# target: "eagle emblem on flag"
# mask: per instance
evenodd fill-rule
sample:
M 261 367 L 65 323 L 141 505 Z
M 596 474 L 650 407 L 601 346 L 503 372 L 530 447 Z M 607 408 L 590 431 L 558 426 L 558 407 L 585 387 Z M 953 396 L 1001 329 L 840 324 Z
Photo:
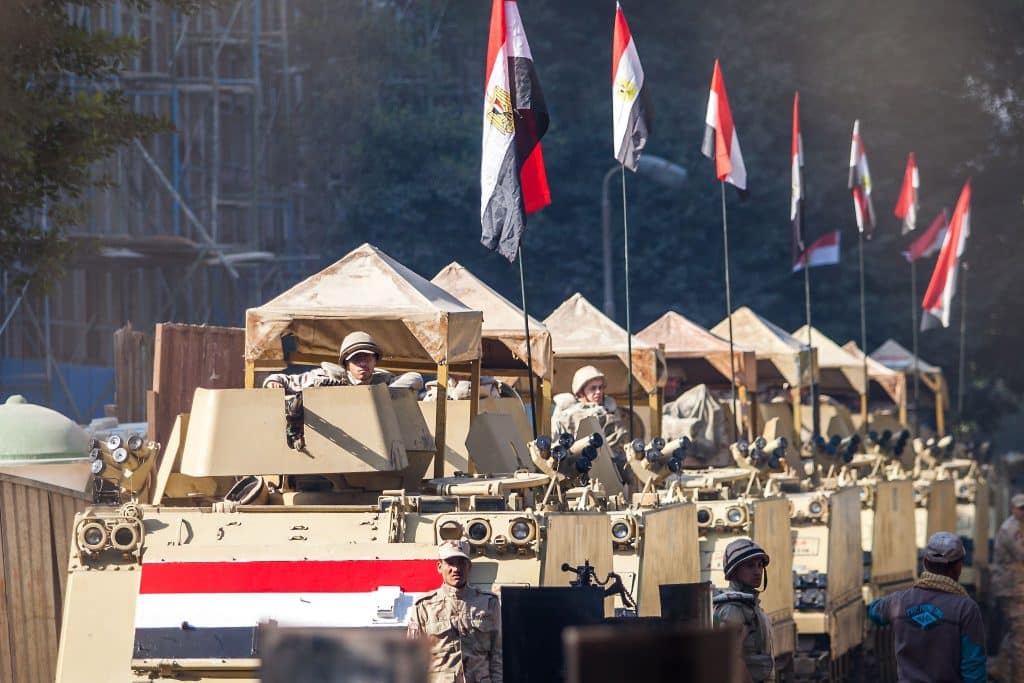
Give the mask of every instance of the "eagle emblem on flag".
M 615 90 L 616 94 L 623 100 L 630 101 L 636 97 L 638 90 L 635 83 L 631 80 L 625 79 L 621 79 L 616 83 Z
M 495 86 L 487 99 L 490 104 L 490 108 L 487 112 L 487 118 L 491 125 L 504 135 L 511 135 L 514 131 L 514 124 L 512 110 L 512 104 L 510 92 L 499 86 Z

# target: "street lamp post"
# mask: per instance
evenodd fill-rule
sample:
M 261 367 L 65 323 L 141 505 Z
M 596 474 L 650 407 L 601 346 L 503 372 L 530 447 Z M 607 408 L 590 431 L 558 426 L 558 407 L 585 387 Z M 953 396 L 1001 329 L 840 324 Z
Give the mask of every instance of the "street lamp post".
M 606 315 L 614 319 L 615 313 L 613 276 L 612 270 L 611 219 L 611 203 L 609 193 L 610 181 L 615 174 L 621 171 L 621 165 L 616 164 L 606 172 L 602 185 L 602 232 L 604 295 L 603 309 Z M 637 174 L 651 179 L 660 184 L 673 189 L 681 188 L 687 180 L 687 172 L 685 168 L 663 158 L 643 153 L 639 161 Z

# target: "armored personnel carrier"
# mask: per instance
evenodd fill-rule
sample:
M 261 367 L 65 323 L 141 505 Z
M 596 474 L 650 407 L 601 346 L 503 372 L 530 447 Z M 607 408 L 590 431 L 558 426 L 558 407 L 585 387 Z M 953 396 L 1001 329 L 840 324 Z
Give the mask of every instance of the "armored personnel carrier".
M 546 468 L 533 465 L 544 444 L 523 440 L 520 416 L 482 410 L 475 391 L 467 401 L 445 401 L 448 376 L 462 373 L 479 385 L 480 316 L 376 250 L 366 246 L 248 315 L 245 389 L 196 389 L 190 413 L 180 415 L 164 445 L 136 439 L 97 445 L 92 470 L 105 481 L 106 502 L 75 516 L 56 681 L 64 683 L 116 680 L 175 681 L 259 680 L 261 626 L 271 622 L 286 626 L 403 628 L 415 598 L 438 587 L 436 545 L 444 539 L 467 538 L 475 555 L 469 583 L 492 591 L 507 586 L 566 585 L 563 566 L 590 563 L 601 577 L 613 571 L 613 557 L 624 558 L 633 566 L 639 613 L 658 613 L 657 584 L 694 581 L 698 548 L 692 503 L 632 509 L 594 474 L 585 476 L 576 464 L 591 457 L 570 438 L 569 454 Z M 408 391 L 379 385 L 307 388 L 302 393 L 303 447 L 292 448 L 283 389 L 254 389 L 257 372 L 285 365 L 335 360 L 339 339 L 354 329 L 367 329 L 390 344 L 380 365 L 389 369 L 434 371 L 439 381 L 438 401 L 429 407 Z M 464 413 L 464 440 L 450 439 Z M 383 271 L 388 276 L 370 288 L 366 278 Z M 606 598 L 606 614 L 613 614 L 613 597 Z M 293 337 L 290 351 L 281 340 Z

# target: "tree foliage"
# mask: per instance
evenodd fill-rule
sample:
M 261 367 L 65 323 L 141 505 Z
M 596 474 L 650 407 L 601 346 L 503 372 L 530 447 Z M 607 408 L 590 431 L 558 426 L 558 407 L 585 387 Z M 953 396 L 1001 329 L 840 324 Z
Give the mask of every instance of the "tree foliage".
M 110 181 L 93 173 L 93 164 L 109 156 L 118 146 L 167 128 L 162 121 L 134 112 L 114 81 L 124 61 L 139 47 L 131 38 L 80 28 L 69 21 L 69 7 L 98 6 L 101 2 L 67 2 L 56 0 L 19 0 L 0 3 L 0 134 L 0 269 L 12 274 L 14 284 L 29 278 L 44 287 L 60 273 L 70 248 L 64 234 L 83 219 L 81 199 L 87 187 L 105 185 Z
M 846 178 L 852 123 L 860 118 L 874 179 L 874 200 L 880 227 L 866 247 L 869 348 L 891 337 L 911 345 L 909 268 L 900 254 L 907 244 L 892 213 L 907 153 L 914 150 L 921 168 L 921 224 L 955 201 L 964 181 L 973 178 L 968 364 L 968 416 L 988 424 L 999 411 L 993 396 L 1024 391 L 1024 379 L 1011 340 L 1021 336 L 1020 218 L 1023 105 L 1019 81 L 1024 15 L 1017 1 L 862 3 L 722 0 L 718 3 L 626 3 L 626 8 L 657 114 L 648 151 L 687 167 L 689 187 L 674 193 L 635 176 L 628 177 L 634 327 L 638 329 L 672 308 L 709 327 L 725 317 L 719 187 L 699 149 L 712 62 L 720 57 L 753 194 L 743 205 L 728 198 L 735 305 L 747 305 L 789 330 L 804 323 L 802 278 L 789 272 L 789 120 L 794 90 L 800 90 L 810 237 L 838 228 L 843 232 L 843 265 L 813 270 L 814 324 L 841 343 L 859 338 L 857 236 Z M 372 241 L 428 277 L 455 258 L 514 301 L 519 301 L 516 269 L 479 245 L 480 114 L 490 2 L 303 0 L 297 43 L 298 62 L 308 75 L 300 116 L 312 242 L 337 257 L 359 242 Z M 522 1 L 520 7 L 553 122 L 543 142 L 554 204 L 530 219 L 525 246 L 531 312 L 542 317 L 575 290 L 601 303 L 600 182 L 613 161 L 609 97 L 613 4 L 575 0 L 547 3 Z M 959 298 L 952 329 L 922 335 L 922 355 L 957 379 Z M 621 247 L 617 247 L 618 319 L 623 322 Z M 919 266 L 918 295 L 923 293 L 933 261 Z M 615 199 L 615 244 L 621 244 L 621 203 Z

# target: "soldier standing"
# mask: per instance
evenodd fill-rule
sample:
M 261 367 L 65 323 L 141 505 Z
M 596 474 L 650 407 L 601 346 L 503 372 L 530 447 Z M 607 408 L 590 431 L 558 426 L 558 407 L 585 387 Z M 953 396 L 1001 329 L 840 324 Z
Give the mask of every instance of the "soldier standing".
M 552 416 L 552 437 L 567 431 L 575 437 L 578 424 L 587 417 L 596 418 L 602 430 L 605 442 L 611 450 L 614 459 L 621 472 L 626 460 L 625 447 L 629 437 L 628 429 L 622 424 L 615 400 L 605 394 L 607 388 L 605 375 L 595 367 L 587 365 L 578 369 L 573 376 L 572 387 L 574 402 L 556 410 Z
M 759 603 L 759 593 L 765 582 L 766 568 L 770 562 L 770 556 L 760 546 L 749 539 L 737 539 L 726 547 L 723 560 L 724 575 L 729 582 L 729 589 L 717 591 L 713 598 L 715 622 L 721 625 L 734 625 L 740 627 L 742 636 L 742 654 L 747 676 L 744 680 L 753 682 L 774 681 L 774 653 L 772 639 L 772 627 L 767 616 Z
M 1004 680 L 1024 681 L 1024 493 L 1018 493 L 1011 498 L 1011 516 L 1004 521 L 996 534 L 993 560 L 992 575 L 994 595 L 1001 606 L 1008 630 L 1000 645 L 999 661 L 1009 664 L 1011 675 Z
M 443 581 L 440 589 L 416 601 L 414 605 L 408 628 L 409 637 L 426 639 L 430 647 L 430 683 L 502 683 L 503 673 L 500 605 L 497 596 L 468 586 L 468 579 L 471 565 L 468 542 L 444 541 L 439 547 L 438 571 Z

